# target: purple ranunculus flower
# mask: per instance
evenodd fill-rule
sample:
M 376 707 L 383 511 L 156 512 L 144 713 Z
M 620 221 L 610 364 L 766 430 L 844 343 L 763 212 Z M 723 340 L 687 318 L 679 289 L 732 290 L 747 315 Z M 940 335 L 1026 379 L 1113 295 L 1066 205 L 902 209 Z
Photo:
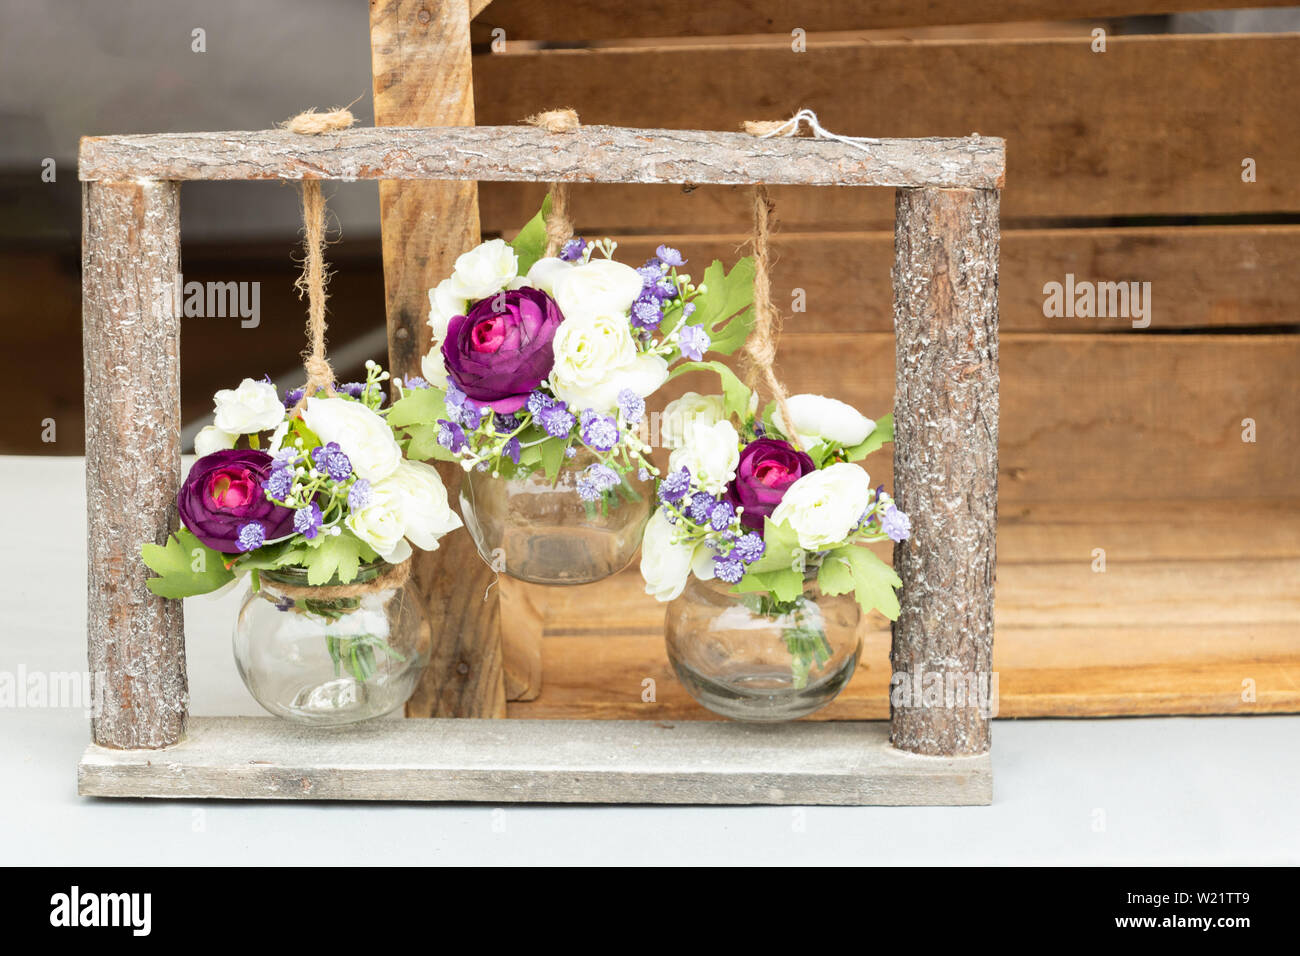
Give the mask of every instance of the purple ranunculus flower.
M 209 548 L 227 554 L 240 553 L 240 529 L 253 521 L 264 529 L 264 541 L 288 535 L 293 529 L 293 511 L 268 500 L 262 486 L 271 473 L 272 458 L 263 451 L 248 449 L 230 449 L 216 451 L 197 460 L 182 485 L 177 497 L 178 511 L 184 526 Z
M 495 412 L 512 413 L 523 407 L 532 391 L 549 373 L 554 363 L 553 338 L 563 316 L 553 299 L 540 289 L 522 288 L 500 293 L 477 303 L 465 315 L 452 317 L 442 348 L 445 365 L 456 386 L 478 404 L 488 406 Z
M 741 452 L 734 479 L 726 489 L 726 497 L 733 505 L 743 507 L 742 524 L 756 531 L 763 532 L 764 518 L 773 513 L 788 488 L 801 477 L 815 470 L 815 465 L 810 456 L 781 439 L 759 438 L 748 444 Z

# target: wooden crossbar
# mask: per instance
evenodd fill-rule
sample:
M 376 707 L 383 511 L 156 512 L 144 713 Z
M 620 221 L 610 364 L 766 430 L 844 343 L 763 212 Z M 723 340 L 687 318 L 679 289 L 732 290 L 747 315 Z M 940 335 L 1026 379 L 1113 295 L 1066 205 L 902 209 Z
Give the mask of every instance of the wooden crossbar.
M 314 136 L 276 130 L 83 137 L 78 171 L 81 181 L 326 179 L 449 180 L 694 184 L 925 187 L 999 189 L 1004 185 L 1005 142 L 994 137 L 881 139 L 861 148 L 834 141 L 799 137 L 760 139 L 744 133 L 689 130 L 638 129 L 592 126 L 557 135 L 530 126 L 497 127 L 398 127 L 360 128 Z

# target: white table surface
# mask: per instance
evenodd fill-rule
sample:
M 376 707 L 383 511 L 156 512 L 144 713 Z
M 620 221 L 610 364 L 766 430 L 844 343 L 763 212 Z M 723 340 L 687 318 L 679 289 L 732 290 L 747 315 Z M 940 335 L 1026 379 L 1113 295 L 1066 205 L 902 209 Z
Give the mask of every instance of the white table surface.
M 89 738 L 81 711 L 0 707 L 0 864 L 578 864 L 969 863 L 1214 864 L 1300 864 L 1300 717 L 1176 718 L 996 721 L 994 731 L 995 803 L 983 808 L 728 808 L 334 804 L 93 800 L 76 796 L 75 765 Z M 0 561 L 4 616 L 0 639 L 0 672 L 85 671 L 84 465 L 80 458 L 0 458 L 0 499 L 8 505 Z M 186 614 L 192 713 L 200 715 L 261 715 L 238 678 L 229 648 L 229 629 L 238 597 L 188 600 Z

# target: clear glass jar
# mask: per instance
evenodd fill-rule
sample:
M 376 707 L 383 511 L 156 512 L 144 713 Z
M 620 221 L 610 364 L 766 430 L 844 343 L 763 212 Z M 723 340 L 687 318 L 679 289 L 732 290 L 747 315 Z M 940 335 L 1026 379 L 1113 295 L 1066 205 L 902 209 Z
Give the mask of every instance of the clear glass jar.
M 304 568 L 287 568 L 259 573 L 260 587 L 247 593 L 236 620 L 233 643 L 238 672 L 252 695 L 269 713 L 297 722 L 318 725 L 343 725 L 381 716 L 401 707 L 413 693 L 429 654 L 430 638 L 413 579 L 355 596 L 342 596 L 308 585 Z M 362 566 L 354 585 L 372 581 L 391 566 L 381 562 Z
M 640 480 L 635 471 L 624 474 L 620 485 L 594 502 L 584 501 L 577 492 L 577 481 L 582 471 L 597 459 L 581 447 L 573 458 L 567 460 L 553 484 L 540 469 L 523 478 L 493 478 L 489 472 L 470 471 L 462 482 L 460 494 L 461 513 L 481 556 L 498 572 L 528 582 L 547 585 L 576 585 L 594 582 L 622 571 L 636 555 L 653 503 L 653 482 Z
M 803 596 L 782 606 L 767 595 L 731 593 L 731 585 L 716 579 L 703 581 L 691 575 L 681 595 L 668 604 L 666 615 L 666 652 L 681 683 L 700 704 L 721 716 L 744 721 L 781 721 L 805 716 L 828 704 L 852 678 L 861 650 L 860 609 L 852 594 L 830 596 L 820 593 L 813 570 L 806 576 Z

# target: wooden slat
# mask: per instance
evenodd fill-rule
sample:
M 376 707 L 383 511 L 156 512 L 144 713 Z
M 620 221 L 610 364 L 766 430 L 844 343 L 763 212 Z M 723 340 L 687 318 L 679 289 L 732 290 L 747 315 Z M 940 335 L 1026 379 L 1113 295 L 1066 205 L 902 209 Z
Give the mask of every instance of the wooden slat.
M 1300 230 L 1300 226 L 1205 226 L 1002 230 L 999 278 L 999 326 L 1004 331 L 1078 332 L 1132 330 L 1132 316 L 1045 317 L 1043 285 L 1050 281 L 1064 283 L 1069 273 L 1078 281 L 1151 283 L 1151 330 L 1300 324 Z M 890 272 L 893 259 L 893 234 L 883 232 L 777 233 L 774 240 L 773 298 L 787 317 L 787 330 L 802 332 L 892 331 Z M 748 252 L 746 235 L 673 235 L 613 237 L 620 243 L 619 258 L 636 264 L 651 256 L 659 242 L 673 245 L 690 259 L 688 271 L 701 271 L 715 258 L 729 263 Z M 800 288 L 804 312 L 793 312 Z
M 887 727 L 881 724 L 791 724 L 760 727 L 733 722 L 684 724 L 629 722 L 438 720 L 379 721 L 325 732 L 269 718 L 197 718 L 183 742 L 160 755 L 89 747 L 78 766 L 78 791 L 82 796 L 291 800 L 341 800 L 744 805 L 985 805 L 992 801 L 990 756 L 920 757 L 889 747 Z
M 425 606 L 425 620 L 434 635 L 431 657 L 406 713 L 424 717 L 503 717 L 505 710 L 504 654 L 499 632 L 496 602 L 484 603 L 479 597 L 494 577 L 478 558 L 473 542 L 464 533 L 449 537 L 435 553 L 416 555 L 413 572 Z M 420 363 L 430 344 L 427 290 L 451 272 L 456 258 L 477 243 L 480 235 L 475 182 L 405 182 L 386 180 L 379 183 L 390 364 L 394 376 L 420 375 Z M 376 123 L 380 125 L 467 125 L 475 122 L 469 43 L 469 8 L 460 0 L 437 5 L 433 14 L 421 0 L 374 0 L 370 9 Z M 463 472 L 449 462 L 437 465 L 454 503 Z
M 801 138 L 762 139 L 738 132 L 586 126 L 570 133 L 554 134 L 529 126 L 430 127 L 360 128 L 308 137 L 279 130 L 82 137 L 78 176 L 85 181 L 139 178 L 168 180 L 363 179 L 409 179 L 550 182 L 772 184 L 909 187 L 916 186 L 999 188 L 1003 185 L 1004 143 L 995 137 L 881 139 L 866 149 L 829 140 Z
M 998 541 L 999 564 L 993 665 L 999 676 L 1000 715 L 1013 717 L 1290 712 L 1300 706 L 1300 498 L 1234 501 L 1232 534 L 1207 534 L 1205 504 L 1194 501 L 1063 501 L 1001 508 Z M 545 688 L 536 702 L 510 705 L 510 716 L 664 719 L 707 719 L 674 678 L 663 652 L 663 606 L 644 594 L 638 572 L 634 568 L 602 585 L 551 591 L 545 614 Z M 817 719 L 876 719 L 888 715 L 889 629 L 885 619 L 872 614 L 865 629 L 862 662 L 851 684 Z M 1093 548 L 1106 549 L 1106 571 L 1094 571 Z M 655 702 L 642 701 L 643 679 L 655 680 Z M 1255 701 L 1241 699 L 1246 680 L 1254 682 Z
M 1154 335 L 1132 331 L 1113 335 L 1023 333 L 1003 336 L 1001 351 L 1000 501 L 1004 504 L 1074 498 L 1083 501 L 1170 498 L 1232 502 L 1237 497 L 1282 497 L 1296 494 L 1300 478 L 1300 392 L 1293 383 L 1300 364 L 1300 335 Z M 803 334 L 786 332 L 778 348 L 778 369 L 792 392 L 811 391 L 833 394 L 877 418 L 893 404 L 894 341 L 887 333 Z M 692 374 L 670 383 L 660 401 L 682 389 L 717 391 L 716 377 Z M 873 455 L 866 463 L 873 477 L 892 483 L 888 455 Z M 1243 420 L 1254 419 L 1257 441 L 1242 442 Z
M 475 39 L 488 39 L 492 27 L 502 27 L 511 39 L 532 39 L 570 44 L 593 40 L 632 37 L 682 37 L 758 33 L 788 33 L 796 27 L 812 32 L 973 23 L 1118 17 L 1206 9 L 1208 0 L 1010 0 L 1006 2 L 959 0 L 808 0 L 756 3 L 752 0 L 658 0 L 650 3 L 620 4 L 602 0 L 567 0 L 563 16 L 556 16 L 554 5 L 543 0 L 497 0 L 475 20 Z M 1290 0 L 1213 0 L 1215 9 L 1286 6 Z
M 1291 93 L 1300 83 L 1300 34 L 1279 35 L 1110 37 L 1106 53 L 1092 53 L 1087 38 L 991 42 L 843 42 L 795 54 L 786 49 L 652 48 L 483 55 L 474 62 L 481 123 L 505 123 L 560 103 L 576 108 L 585 122 L 736 129 L 746 119 L 786 118 L 803 106 L 815 109 L 826 129 L 857 136 L 969 135 L 973 130 L 1007 138 L 1013 183 L 1001 207 L 1004 221 L 1024 218 L 1300 212 L 1300 177 L 1289 174 L 1300 146 L 1300 118 Z M 744 192 L 706 187 L 695 189 L 608 187 L 574 189 L 571 209 L 578 227 L 610 233 L 652 227 L 667 231 L 747 231 Z M 789 230 L 885 228 L 893 219 L 890 197 L 872 192 L 835 193 L 787 189 L 774 191 L 779 215 Z M 537 190 L 521 201 L 517 188 L 484 189 L 484 226 L 489 230 L 517 227 L 520 208 L 536 208 Z M 1241 182 L 1241 162 L 1247 155 L 1257 161 L 1258 182 Z M 1231 110 L 1221 108 L 1224 89 L 1233 91 Z M 498 216 L 503 200 L 510 215 Z

